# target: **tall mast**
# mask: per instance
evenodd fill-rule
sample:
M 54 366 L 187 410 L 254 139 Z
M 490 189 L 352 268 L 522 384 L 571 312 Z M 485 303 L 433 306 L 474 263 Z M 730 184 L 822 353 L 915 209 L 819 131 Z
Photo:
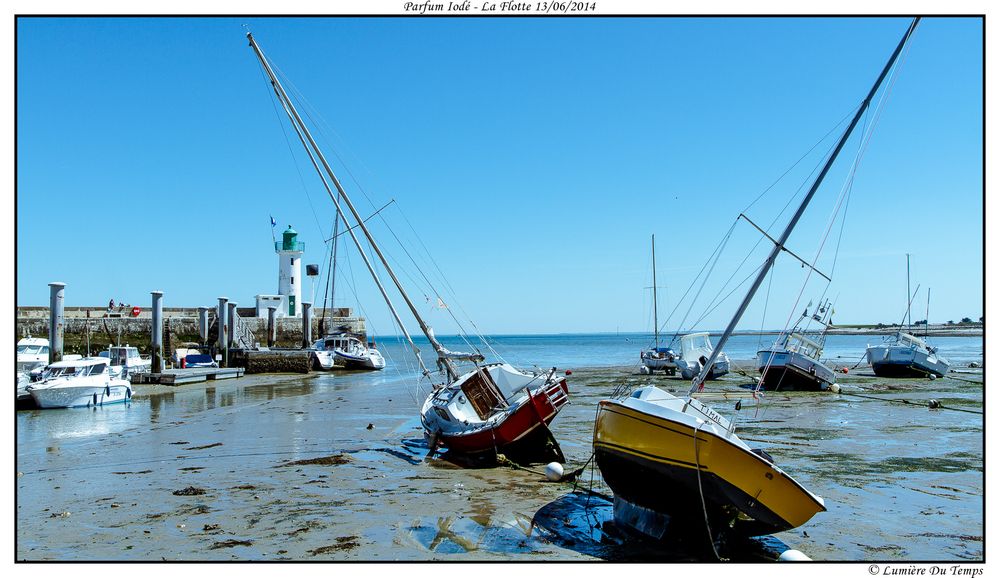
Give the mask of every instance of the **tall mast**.
M 775 244 L 760 270 L 758 275 L 714 349 L 712 354 L 693 381 L 689 393 L 695 392 L 703 382 L 748 306 L 753 297 L 773 265 L 778 253 L 784 249 L 784 245 L 820 185 L 873 98 L 884 79 L 895 62 L 902 49 L 918 24 L 920 17 L 916 17 L 898 44 L 878 78 L 861 105 L 797 210 L 790 220 L 784 231 Z
M 907 313 L 907 330 L 910 331 L 911 321 L 911 311 L 910 304 L 913 299 L 909 297 L 910 295 L 910 255 L 909 253 L 906 254 L 907 270 L 907 294 L 908 298 Z
M 358 226 L 365 235 L 372 249 L 376 254 L 425 335 L 437 353 L 439 362 L 444 364 L 450 381 L 457 378 L 457 373 L 451 360 L 446 356 L 444 348 L 436 339 L 430 328 L 421 317 L 417 309 L 402 286 L 390 265 L 342 186 L 305 124 L 301 118 L 253 37 L 249 32 L 247 38 L 271 81 L 273 87 L 301 138 L 308 140 L 307 153 L 311 147 L 310 157 L 315 165 L 315 158 L 319 161 L 353 216 Z M 406 330 L 360 243 L 353 231 L 353 227 L 348 227 L 353 239 L 393 315 L 417 354 L 418 361 L 425 374 L 429 373 L 423 363 L 418 350 Z M 337 198 L 330 189 L 320 170 L 316 167 L 331 198 L 334 202 L 338 213 L 347 222 Z
M 331 248 L 328 269 L 328 274 L 327 287 L 324 293 L 323 319 L 325 325 L 328 312 L 327 298 L 329 297 L 329 304 L 332 308 L 335 302 L 334 296 L 336 280 L 335 274 L 336 268 L 336 258 L 340 217 L 338 213 L 335 217 L 335 222 L 332 240 L 333 244 Z
M 930 287 L 928 287 L 927 292 L 927 300 L 924 325 L 925 323 L 925 338 L 929 336 L 929 307 L 930 291 Z
M 654 316 L 654 350 L 658 348 L 658 326 L 657 303 L 656 263 L 655 254 L 655 234 L 651 235 L 652 251 L 652 260 L 653 282 L 653 294 Z

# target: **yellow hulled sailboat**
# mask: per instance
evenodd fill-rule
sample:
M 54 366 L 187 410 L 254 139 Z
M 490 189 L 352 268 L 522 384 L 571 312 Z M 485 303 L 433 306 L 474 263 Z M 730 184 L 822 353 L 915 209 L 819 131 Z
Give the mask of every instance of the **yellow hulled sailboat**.
M 734 424 L 691 395 L 700 390 L 711 368 L 809 203 L 919 22 L 914 19 L 820 172 L 761 267 L 754 282 L 686 396 L 676 396 L 652 385 L 640 388 L 623 398 L 600 401 L 593 441 L 595 459 L 603 477 L 614 493 L 614 522 L 658 538 L 690 531 L 692 522 L 707 526 L 713 538 L 727 532 L 748 536 L 769 534 L 798 527 L 826 509 L 823 501 L 778 467 L 766 452 L 751 448 L 735 434 Z

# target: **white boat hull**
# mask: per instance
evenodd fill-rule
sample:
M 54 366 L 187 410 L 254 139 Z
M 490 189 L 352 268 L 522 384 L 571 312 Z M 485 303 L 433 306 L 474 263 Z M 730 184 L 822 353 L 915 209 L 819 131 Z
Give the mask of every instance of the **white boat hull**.
M 127 402 L 131 397 L 131 388 L 128 384 L 100 386 L 76 386 L 41 388 L 33 388 L 29 390 L 32 398 L 40 408 L 59 408 L 84 407 L 104 405 Z

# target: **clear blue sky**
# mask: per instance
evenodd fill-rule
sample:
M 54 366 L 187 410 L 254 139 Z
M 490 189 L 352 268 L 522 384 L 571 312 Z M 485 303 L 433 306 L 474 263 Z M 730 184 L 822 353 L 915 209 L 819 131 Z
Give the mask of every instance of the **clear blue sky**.
M 908 18 L 604 18 L 571 19 L 261 18 L 45 19 L 17 20 L 17 305 L 46 305 L 50 280 L 67 282 L 66 305 L 100 305 L 112 298 L 148 307 L 151 290 L 164 290 L 166 306 L 212 305 L 221 294 L 249 306 L 255 294 L 277 292 L 277 270 L 268 215 L 299 230 L 309 264 L 323 262 L 334 209 L 275 107 L 241 25 L 248 24 L 261 46 L 328 126 L 320 133 L 356 204 L 366 213 L 394 198 L 385 219 L 411 252 L 423 254 L 404 213 L 450 283 L 446 299 L 457 313 L 459 304 L 486 334 L 650 330 L 650 234 L 656 234 L 662 321 L 740 212 L 859 103 L 908 25 Z M 913 318 L 923 319 L 925 288 L 931 287 L 931 322 L 983 316 L 983 27 L 979 18 L 931 18 L 922 20 L 856 175 L 829 297 L 837 297 L 836 323 L 896 322 L 905 308 L 905 253 L 912 253 L 912 287 L 922 285 Z M 804 269 L 785 255 L 740 327 L 782 327 L 801 288 Z M 389 317 L 351 245 L 343 244 L 337 306 L 363 306 L 376 332 L 394 332 Z M 853 138 L 791 240 L 789 248 L 811 259 L 858 145 Z M 758 224 L 769 225 L 820 159 L 815 153 L 747 211 Z M 760 234 L 740 222 L 702 296 L 708 299 L 734 270 Z M 444 312 L 428 306 L 412 265 L 401 275 L 441 334 L 455 331 Z M 702 328 L 724 327 L 743 292 L 739 291 L 697 323 Z M 377 218 L 372 227 L 396 260 L 407 257 Z M 829 272 L 839 221 L 818 265 Z M 806 302 L 824 290 L 814 279 L 803 294 Z M 775 236 L 788 218 L 787 210 L 770 230 Z M 699 302 L 687 323 L 705 311 Z M 357 297 L 347 288 L 352 271 Z

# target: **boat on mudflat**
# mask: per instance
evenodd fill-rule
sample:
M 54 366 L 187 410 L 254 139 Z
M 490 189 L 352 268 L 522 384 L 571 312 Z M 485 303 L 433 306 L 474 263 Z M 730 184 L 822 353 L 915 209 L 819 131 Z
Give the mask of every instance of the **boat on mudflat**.
M 692 528 L 705 528 L 715 551 L 715 543 L 725 534 L 758 535 L 784 531 L 804 524 L 826 508 L 823 500 L 783 471 L 765 451 L 751 448 L 735 433 L 735 424 L 696 398 L 705 385 L 707 375 L 771 269 L 827 173 L 866 111 L 920 19 L 915 18 L 829 156 L 778 239 L 771 239 L 774 244 L 712 353 L 692 382 L 686 396 L 676 395 L 655 386 L 639 387 L 630 393 L 627 382 L 610 398 L 599 402 L 593 438 L 594 457 L 605 481 L 614 493 L 614 523 L 661 540 L 671 534 L 690 533 Z
M 431 390 L 421 409 L 421 422 L 432 454 L 439 444 L 456 454 L 495 458 L 502 454 L 509 459 L 525 463 L 563 458 L 558 445 L 547 426 L 569 399 L 565 375 L 557 375 L 555 368 L 543 373 L 524 371 L 505 363 L 484 364 L 485 356 L 478 351 L 468 352 L 450 351 L 441 344 L 400 281 L 392 266 L 327 161 L 253 36 L 248 33 L 247 37 L 279 101 L 337 211 L 337 219 L 344 219 L 349 234 L 396 323 L 413 352 L 423 377 L 431 381 Z M 427 368 L 418 348 L 410 336 L 355 230 L 360 231 L 435 352 L 438 374 L 444 377 L 443 382 L 434 382 L 434 373 Z M 447 309 L 441 296 L 433 289 L 435 299 Z M 458 363 L 468 364 L 472 367 L 460 372 Z
M 866 350 L 866 357 L 876 376 L 893 378 L 898 377 L 926 377 L 932 375 L 936 377 L 943 377 L 948 373 L 950 366 L 949 361 L 938 355 L 937 350 L 926 343 L 923 339 L 902 331 L 896 334 L 890 341 L 874 346 L 869 346 Z
M 827 390 L 836 380 L 836 373 L 821 361 L 826 335 L 833 309 L 829 302 L 818 305 L 810 318 L 807 307 L 796 326 L 790 331 L 779 336 L 771 347 L 757 351 L 758 369 L 761 375 L 759 385 L 762 390 L 785 391 L 791 390 L 812 391 Z M 807 331 L 812 320 L 818 322 L 820 327 L 812 331 Z
M 374 342 L 367 343 L 355 334 L 347 332 L 342 332 L 327 335 L 313 343 L 313 353 L 316 365 L 321 369 L 328 370 L 338 367 L 349 369 L 378 370 L 385 368 L 385 359 L 377 349 Z

